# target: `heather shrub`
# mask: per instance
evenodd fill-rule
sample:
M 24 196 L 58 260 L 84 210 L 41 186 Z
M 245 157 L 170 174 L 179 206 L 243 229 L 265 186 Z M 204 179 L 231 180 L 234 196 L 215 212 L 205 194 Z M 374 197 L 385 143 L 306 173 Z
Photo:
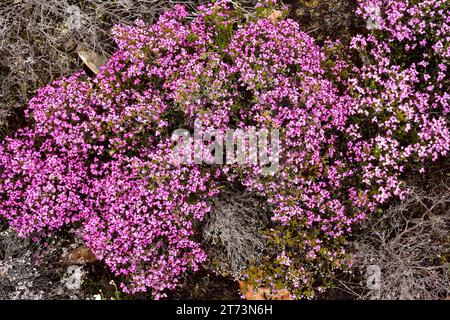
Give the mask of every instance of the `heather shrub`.
M 4 141 L 0 150 L 0 212 L 22 236 L 45 236 L 70 225 L 76 226 L 87 245 L 122 281 L 121 287 L 125 292 L 134 293 L 150 290 L 155 298 L 160 298 L 180 283 L 183 275 L 206 261 L 206 252 L 198 241 L 195 226 L 208 217 L 224 186 L 230 184 L 243 188 L 268 203 L 272 222 L 258 237 L 265 246 L 258 259 L 233 275 L 272 288 L 288 287 L 295 298 L 309 297 L 331 285 L 335 272 L 351 266 L 351 255 L 345 251 L 345 243 L 354 226 L 392 197 L 406 195 L 401 180 L 406 170 L 420 170 L 427 162 L 447 154 L 450 142 L 447 123 L 448 103 L 442 90 L 449 80 L 438 73 L 449 64 L 444 55 L 435 75 L 436 88 L 429 90 L 420 86 L 414 64 L 399 66 L 395 60 L 390 61 L 388 47 L 398 40 L 385 41 L 389 31 L 355 37 L 351 49 L 358 50 L 367 60 L 355 66 L 344 54 L 345 44 L 328 41 L 321 47 L 292 20 L 284 18 L 283 8 L 270 1 L 257 4 L 255 14 L 245 14 L 231 2 L 219 1 L 202 7 L 192 16 L 181 5 L 164 14 L 152 26 L 138 20 L 134 26 L 116 26 L 112 33 L 119 48 L 94 78 L 79 73 L 55 82 L 40 90 L 25 112 L 31 125 Z M 199 120 L 205 128 L 215 128 L 218 136 L 228 129 L 253 130 L 279 130 L 281 151 L 278 160 L 273 149 L 268 157 L 279 166 L 270 176 L 266 174 L 268 162 L 228 163 L 221 166 L 204 163 L 179 163 L 173 153 L 172 131 L 181 128 L 192 130 Z M 208 142 L 204 141 L 202 151 L 206 152 Z
M 83 227 L 83 238 L 98 258 L 104 261 L 115 275 L 127 278 L 127 286 L 123 285 L 123 290 L 130 293 L 142 292 L 151 287 L 156 298 L 163 290 L 175 288 L 179 277 L 188 270 L 197 270 L 199 264 L 205 261 L 206 256 L 199 243 L 193 240 L 193 221 L 202 219 L 209 210 L 209 205 L 204 199 L 212 195 L 207 176 L 202 176 L 197 168 L 179 167 L 167 163 L 167 157 L 162 150 L 148 154 L 148 160 L 126 158 L 115 161 L 102 171 L 104 178 L 93 183 L 91 191 L 95 196 L 94 211 L 99 213 L 89 217 Z
M 349 147 L 364 158 L 364 182 L 368 185 L 379 183 L 380 179 L 386 179 L 380 190 L 376 200 L 383 203 L 393 195 L 400 195 L 403 191 L 399 188 L 402 173 L 414 169 L 424 172 L 426 161 L 430 158 L 435 161 L 439 156 L 447 155 L 449 148 L 448 118 L 450 98 L 447 91 L 449 83 L 448 71 L 449 63 L 447 49 L 448 45 L 449 11 L 448 3 L 444 1 L 427 2 L 389 1 L 361 1 L 359 11 L 364 17 L 368 17 L 370 13 L 377 26 L 373 33 L 365 36 L 358 36 L 353 39 L 352 47 L 364 57 L 362 65 L 353 68 L 354 74 L 348 81 L 355 100 L 354 108 L 352 112 L 354 125 L 348 130 L 353 139 Z
M 417 171 L 422 172 L 429 161 L 447 155 L 450 146 L 448 126 L 448 72 L 448 59 L 438 50 L 436 55 L 425 54 L 417 63 L 428 67 L 416 71 L 416 65 L 401 56 L 401 49 L 407 50 L 422 39 L 411 36 L 409 45 L 391 35 L 396 33 L 389 29 L 385 33 L 375 29 L 373 34 L 357 36 L 353 39 L 351 48 L 360 51 L 363 63 L 355 65 L 343 62 L 344 55 L 333 57 L 335 53 L 342 53 L 342 43 L 325 43 L 319 68 L 313 69 L 313 78 L 302 77 L 302 82 L 295 83 L 293 93 L 288 86 L 280 89 L 286 82 L 280 79 L 287 68 L 290 82 L 296 75 L 287 66 L 275 75 L 278 88 L 263 90 L 265 97 L 278 90 L 283 92 L 271 99 L 269 108 L 279 108 L 280 99 L 290 113 L 283 118 L 283 112 L 268 115 L 269 120 L 285 126 L 283 133 L 283 157 L 280 169 L 273 181 L 250 180 L 246 185 L 250 188 L 259 188 L 274 206 L 274 220 L 281 223 L 267 234 L 273 245 L 273 254 L 266 255 L 267 263 L 250 268 L 249 275 L 256 280 L 264 278 L 273 286 L 280 288 L 287 285 L 295 295 L 310 297 L 317 291 L 329 286 L 337 270 L 346 268 L 351 262 L 351 258 L 342 247 L 355 223 L 395 196 L 404 197 L 409 192 L 402 182 L 406 173 Z M 437 28 L 435 43 L 448 41 L 447 23 L 448 9 L 446 2 L 433 3 L 434 15 L 423 8 L 420 18 L 428 22 L 428 29 L 421 30 L 421 34 L 434 34 L 433 28 Z M 281 53 L 274 61 L 283 60 L 283 53 L 296 46 L 288 45 L 283 49 L 270 42 L 270 36 L 265 38 L 263 44 Z M 256 61 L 252 71 L 257 72 L 257 65 L 265 65 L 257 57 L 241 55 L 242 60 Z M 393 1 L 385 3 L 387 15 L 397 15 L 390 12 L 397 2 Z M 258 33 L 252 30 L 245 43 L 254 43 Z M 416 21 L 408 22 L 408 14 L 404 13 L 403 22 L 415 27 Z M 372 41 L 374 45 L 372 50 L 358 46 Z M 308 62 L 294 63 L 308 69 Z M 435 50 L 436 45 L 431 43 L 428 52 Z M 361 3 L 360 14 L 366 5 Z M 267 72 L 257 79 L 265 79 Z M 278 43 L 289 43 L 288 39 Z M 313 43 L 307 48 L 315 48 Z M 296 90 L 302 88 L 300 95 Z
M 109 30 L 116 23 L 131 24 L 138 18 L 154 21 L 159 14 L 169 9 L 176 3 L 182 3 L 188 6 L 193 6 L 195 2 L 180 0 L 171 2 L 152 0 L 120 0 L 109 1 L 91 0 L 87 1 L 71 0 L 62 1 L 42 0 L 5 0 L 0 2 L 0 53 L 3 58 L 0 62 L 0 76 L 2 80 L 0 91 L 0 127 L 17 126 L 13 121 L 8 122 L 22 108 L 35 93 L 37 89 L 59 77 L 80 69 L 80 61 L 77 54 L 78 49 L 91 50 L 107 57 L 116 49 Z

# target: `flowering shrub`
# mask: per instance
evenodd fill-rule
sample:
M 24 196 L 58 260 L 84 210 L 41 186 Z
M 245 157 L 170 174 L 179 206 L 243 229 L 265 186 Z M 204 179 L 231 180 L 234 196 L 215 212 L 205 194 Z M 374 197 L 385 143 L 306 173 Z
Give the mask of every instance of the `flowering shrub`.
M 77 222 L 92 211 L 89 202 L 85 195 L 89 193 L 89 176 L 84 162 L 88 155 L 83 136 L 86 124 L 80 120 L 89 116 L 91 109 L 88 102 L 87 95 L 91 87 L 81 75 L 74 75 L 64 80 L 58 81 L 40 90 L 37 96 L 30 101 L 27 111 L 28 116 L 33 113 L 34 127 L 20 130 L 14 138 L 6 138 L 0 151 L 1 173 L 1 187 L 2 191 L 1 204 L 2 215 L 6 217 L 21 236 L 58 230 L 66 224 Z
M 363 158 L 364 182 L 367 185 L 379 184 L 380 179 L 386 181 L 380 186 L 376 201 L 383 203 L 393 195 L 401 195 L 400 174 L 412 166 L 424 172 L 424 161 L 430 157 L 434 160 L 449 152 L 449 135 L 447 115 L 450 111 L 449 78 L 450 5 L 445 1 L 360 1 L 359 12 L 368 19 L 370 12 L 378 11 L 382 14 L 378 19 L 379 29 L 366 36 L 358 36 L 353 39 L 351 47 L 365 55 L 368 60 L 361 67 L 354 67 L 354 77 L 349 79 L 349 87 L 356 99 L 352 113 L 354 125 L 347 130 L 354 141 L 348 147 Z
M 151 289 L 155 298 L 163 297 L 166 289 L 173 289 L 185 271 L 197 268 L 207 257 L 194 236 L 194 225 L 210 211 L 210 200 L 218 194 L 223 181 L 240 185 L 264 197 L 273 208 L 273 226 L 265 232 L 269 242 L 265 257 L 241 275 L 256 282 L 275 287 L 288 287 L 296 297 L 312 297 L 316 290 L 328 286 L 336 269 L 346 269 L 352 260 L 343 247 L 353 225 L 390 198 L 404 194 L 401 178 L 408 165 L 424 165 L 426 161 L 447 154 L 450 142 L 446 116 L 448 112 L 447 37 L 448 20 L 440 21 L 443 31 L 434 33 L 433 48 L 441 41 L 443 47 L 417 63 L 411 58 L 406 65 L 399 65 L 401 51 L 417 41 L 410 31 L 403 39 L 397 31 L 418 24 L 391 17 L 408 10 L 388 2 L 387 19 L 373 35 L 357 36 L 351 46 L 368 57 L 365 64 L 354 66 L 343 56 L 336 56 L 344 44 L 328 42 L 322 49 L 294 21 L 273 15 L 274 1 L 258 5 L 255 16 L 244 17 L 226 0 L 199 7 L 194 18 L 181 6 L 162 15 L 156 24 L 148 25 L 138 20 L 135 26 L 118 26 L 112 31 L 119 49 L 92 79 L 80 73 L 58 81 L 42 89 L 29 104 L 26 114 L 32 125 L 4 141 L 0 150 L 0 212 L 21 235 L 46 235 L 72 223 L 78 225 L 84 240 L 98 258 L 105 262 L 115 274 L 123 278 L 122 289 L 130 294 Z M 265 164 L 227 164 L 220 167 L 193 163 L 179 164 L 173 156 L 171 134 L 177 128 L 192 128 L 198 119 L 206 126 L 220 129 L 280 129 L 282 150 L 278 172 L 271 176 L 261 174 Z M 366 6 L 375 4 L 363 1 L 359 12 L 364 15 Z M 436 10 L 448 8 L 444 1 L 439 3 Z

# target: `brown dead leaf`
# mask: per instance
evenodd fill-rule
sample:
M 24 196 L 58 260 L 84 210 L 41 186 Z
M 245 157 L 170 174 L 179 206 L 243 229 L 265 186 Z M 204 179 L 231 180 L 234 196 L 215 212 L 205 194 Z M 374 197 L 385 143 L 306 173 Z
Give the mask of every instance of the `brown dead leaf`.
M 276 290 L 271 292 L 271 290 L 263 287 L 255 289 L 253 286 L 245 282 L 238 280 L 239 286 L 241 291 L 244 295 L 247 300 L 292 300 L 290 293 L 287 289 Z
M 79 50 L 77 52 L 82 61 L 87 65 L 90 70 L 96 74 L 98 74 L 101 66 L 106 63 L 107 59 L 107 58 L 96 53 L 91 51 Z
M 68 252 L 68 254 L 64 257 L 63 258 L 63 263 L 71 265 L 91 263 L 96 261 L 97 259 L 89 248 L 83 245 L 73 250 Z
M 320 1 L 318 0 L 307 0 L 309 1 L 304 1 L 303 5 L 309 8 L 316 8 L 320 5 Z
M 273 23 L 275 23 L 278 19 L 282 17 L 283 13 L 283 12 L 278 10 L 274 10 L 268 17 L 269 20 Z

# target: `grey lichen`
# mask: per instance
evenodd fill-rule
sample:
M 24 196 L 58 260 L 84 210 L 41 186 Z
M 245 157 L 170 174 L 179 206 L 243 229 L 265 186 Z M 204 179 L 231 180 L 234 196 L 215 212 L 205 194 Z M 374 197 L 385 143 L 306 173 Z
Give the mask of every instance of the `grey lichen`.
M 18 237 L 15 231 L 10 228 L 4 228 L 0 233 L 0 299 L 16 300 L 19 299 L 35 300 L 46 299 L 79 299 L 83 297 L 83 294 L 78 287 L 67 287 L 64 278 L 64 267 L 58 263 L 62 247 L 62 243 L 53 243 L 47 246 L 40 242 L 34 242 L 29 239 L 23 239 Z
M 264 199 L 260 197 L 256 194 L 248 191 L 244 191 L 234 188 L 228 187 L 223 189 L 218 197 L 213 200 L 213 208 L 211 213 L 205 222 L 202 233 L 203 242 L 206 248 L 214 270 L 222 274 L 231 275 L 234 277 L 239 277 L 240 272 L 247 267 L 250 262 L 257 261 L 262 254 L 267 242 L 261 231 L 270 225 L 271 209 Z

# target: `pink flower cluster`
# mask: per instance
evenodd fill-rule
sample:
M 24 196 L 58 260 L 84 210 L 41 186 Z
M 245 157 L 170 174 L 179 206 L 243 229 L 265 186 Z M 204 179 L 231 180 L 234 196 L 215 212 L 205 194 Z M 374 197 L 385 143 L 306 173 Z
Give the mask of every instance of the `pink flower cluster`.
M 139 131 L 133 132 L 132 128 L 150 124 L 150 120 L 142 121 L 128 114 L 130 110 L 101 97 L 100 89 L 81 74 L 77 74 L 42 89 L 29 104 L 27 112 L 34 126 L 19 131 L 14 138 L 8 138 L 4 141 L 0 152 L 1 178 L 1 199 L 0 212 L 22 236 L 48 235 L 66 226 L 78 223 L 82 237 L 97 257 L 105 262 L 115 274 L 127 280 L 121 285 L 124 291 L 134 293 L 152 288 L 156 299 L 164 296 L 164 290 L 174 288 L 180 276 L 190 269 L 196 270 L 206 257 L 199 244 L 193 240 L 193 221 L 201 219 L 210 210 L 206 199 L 214 195 L 215 191 L 208 173 L 201 173 L 198 168 L 178 165 L 172 157 L 171 141 L 161 140 L 154 143 L 150 137 L 137 137 L 139 133 L 152 135 L 152 132 Z M 130 130 L 124 130 L 127 123 Z
M 351 47 L 369 59 L 360 65 L 353 68 L 354 76 L 348 80 L 349 90 L 353 92 L 352 126 L 347 131 L 352 139 L 348 146 L 362 162 L 364 184 L 370 187 L 377 184 L 378 190 L 375 198 L 378 203 L 383 203 L 392 197 L 402 195 L 401 180 L 402 173 L 414 169 L 424 172 L 427 159 L 435 160 L 439 157 L 447 155 L 450 149 L 450 134 L 448 126 L 448 115 L 450 111 L 450 96 L 448 92 L 450 81 L 449 71 L 450 47 L 450 6 L 448 1 L 431 1 L 383 0 L 379 1 L 362 0 L 358 11 L 367 19 L 376 7 L 380 13 L 379 29 L 368 35 L 357 36 L 353 39 Z
M 382 13 L 379 30 L 353 38 L 351 49 L 365 57 L 360 65 L 353 65 L 346 57 L 332 58 L 329 52 L 340 43 L 328 43 L 322 49 L 293 20 L 270 17 L 275 1 L 259 4 L 257 16 L 250 18 L 241 17 L 227 0 L 200 7 L 194 18 L 180 5 L 165 14 L 152 26 L 137 20 L 136 26 L 116 26 L 113 33 L 119 48 L 93 79 L 81 73 L 55 82 L 44 88 L 29 103 L 26 114 L 32 124 L 3 142 L 0 149 L 0 212 L 22 236 L 50 234 L 68 225 L 78 225 L 85 244 L 123 280 L 122 289 L 130 294 L 151 289 L 155 298 L 164 297 L 166 289 L 173 289 L 187 270 L 196 270 L 206 259 L 206 254 L 195 239 L 194 227 L 211 209 L 210 200 L 220 192 L 220 183 L 226 181 L 239 184 L 264 196 L 273 207 L 273 229 L 266 230 L 269 240 L 267 259 L 247 271 L 247 277 L 268 284 L 288 286 L 297 297 L 314 295 L 310 288 L 326 284 L 331 272 L 350 263 L 343 246 L 354 225 L 388 199 L 403 195 L 402 175 L 410 169 L 421 170 L 426 162 L 448 154 L 450 143 L 447 116 L 450 110 L 448 90 L 449 10 L 446 1 L 420 1 L 360 1 L 359 13 L 366 17 L 375 5 Z M 180 164 L 173 159 L 171 133 L 178 128 L 192 129 L 198 119 L 206 126 L 221 129 L 279 129 L 281 134 L 280 168 L 274 176 L 261 175 L 262 165 L 227 164 L 220 167 L 195 164 Z

